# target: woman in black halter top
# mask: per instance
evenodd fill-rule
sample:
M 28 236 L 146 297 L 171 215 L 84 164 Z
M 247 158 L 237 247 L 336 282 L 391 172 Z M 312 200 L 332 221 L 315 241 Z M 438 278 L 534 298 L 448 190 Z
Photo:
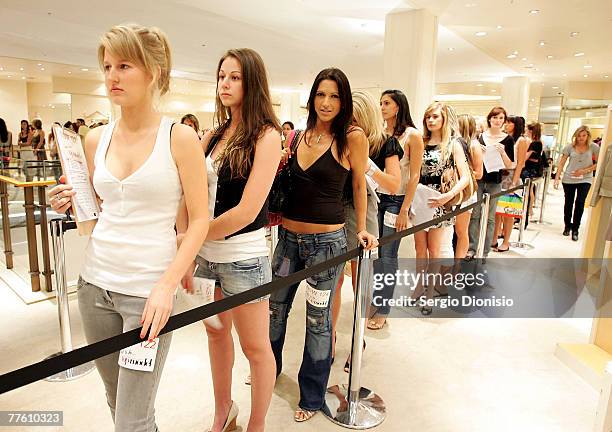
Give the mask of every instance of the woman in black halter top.
M 344 187 L 350 170 L 360 174 L 351 176 L 357 222 L 358 241 L 368 250 L 377 246 L 376 237 L 365 230 L 367 199 L 365 177 L 368 148 L 367 138 L 360 128 L 349 129 L 353 112 L 350 85 L 344 73 L 338 69 L 330 68 L 319 73 L 312 87 L 308 101 L 309 113 L 306 129 L 293 149 L 290 164 L 290 192 L 279 233 L 279 243 L 275 250 L 272 267 L 274 277 L 278 278 L 325 261 L 342 254 L 347 250 L 343 196 Z M 307 279 L 306 296 L 307 306 L 306 339 L 299 376 L 300 398 L 294 419 L 298 422 L 306 421 L 325 406 L 325 394 L 331 367 L 331 308 L 338 279 L 344 265 L 338 265 Z M 270 301 L 270 337 L 279 375 L 282 369 L 282 355 L 288 315 L 299 284 L 272 293 Z

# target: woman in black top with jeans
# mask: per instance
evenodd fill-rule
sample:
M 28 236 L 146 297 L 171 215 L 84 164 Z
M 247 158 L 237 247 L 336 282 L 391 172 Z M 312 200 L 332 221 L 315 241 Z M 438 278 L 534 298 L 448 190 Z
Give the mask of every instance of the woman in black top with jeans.
M 273 278 L 279 278 L 323 262 L 347 251 L 344 221 L 343 190 L 350 171 L 354 171 L 352 186 L 357 222 L 357 239 L 368 250 L 377 246 L 376 237 L 366 231 L 366 182 L 365 177 L 368 148 L 367 138 L 360 128 L 349 128 L 352 118 L 353 107 L 349 82 L 344 73 L 335 67 L 319 72 L 312 87 L 308 101 L 309 113 L 306 130 L 300 138 L 289 162 L 290 176 L 290 192 L 279 232 L 279 242 L 275 250 L 272 266 Z M 325 395 L 331 367 L 331 307 L 339 275 L 343 268 L 342 264 L 321 272 L 307 279 L 306 296 L 306 337 L 299 377 L 300 398 L 294 418 L 297 422 L 306 421 L 325 406 Z M 299 283 L 273 293 L 270 300 L 270 337 L 277 367 L 277 376 L 282 370 L 282 355 L 288 317 Z

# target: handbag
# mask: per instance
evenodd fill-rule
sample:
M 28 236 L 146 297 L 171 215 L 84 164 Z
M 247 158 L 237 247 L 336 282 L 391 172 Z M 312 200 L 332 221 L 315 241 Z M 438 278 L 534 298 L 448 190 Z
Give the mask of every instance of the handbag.
M 515 192 L 510 194 L 504 195 L 499 198 L 496 205 L 496 215 L 506 216 L 516 218 L 522 218 L 523 198 Z
M 454 140 L 451 140 L 449 144 L 449 150 L 450 154 L 443 170 L 441 177 L 441 192 L 444 193 L 449 192 L 460 180 L 460 176 L 459 171 L 453 157 L 452 148 L 454 144 Z M 478 187 L 477 181 L 474 173 L 469 163 L 467 163 L 469 180 L 467 185 L 464 189 L 460 191 L 445 204 L 445 208 L 449 209 L 466 201 L 475 193 Z
M 282 214 L 286 207 L 290 190 L 290 176 L 289 159 L 295 154 L 302 130 L 293 130 L 286 139 L 289 143 L 288 147 L 291 153 L 290 158 L 285 161 L 280 162 L 270 191 L 268 207 L 269 221 L 268 226 L 280 225 L 282 218 Z

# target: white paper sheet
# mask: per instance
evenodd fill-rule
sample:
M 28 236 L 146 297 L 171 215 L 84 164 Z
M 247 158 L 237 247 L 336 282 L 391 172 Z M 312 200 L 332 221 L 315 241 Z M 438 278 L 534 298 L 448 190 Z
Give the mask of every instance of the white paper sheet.
M 65 174 L 67 181 L 73 188 L 76 194 L 72 199 L 72 209 L 78 223 L 97 219 L 100 211 L 95 193 L 89 178 L 89 173 L 86 159 L 80 137 L 79 135 L 70 130 L 55 126 L 54 131 L 64 174 Z
M 483 155 L 483 161 L 485 169 L 489 172 L 496 172 L 506 168 L 501 155 L 495 145 L 485 145 L 485 151 Z
M 441 193 L 421 184 L 418 184 L 415 192 L 410 211 L 410 218 L 413 225 L 418 225 L 429 221 L 434 218 L 436 208 L 429 207 L 428 202 L 429 198 L 435 198 L 440 197 Z

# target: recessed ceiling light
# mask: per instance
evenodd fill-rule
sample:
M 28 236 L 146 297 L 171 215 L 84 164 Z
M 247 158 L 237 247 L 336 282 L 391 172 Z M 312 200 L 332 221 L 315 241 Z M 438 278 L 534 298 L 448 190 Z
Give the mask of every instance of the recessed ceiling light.
M 553 86 L 552 89 L 557 89 L 560 87 L 557 86 Z
M 588 78 L 589 75 L 588 74 L 584 74 L 583 76 L 584 78 Z
M 40 63 L 38 63 L 37 66 L 42 66 L 42 64 Z
M 552 59 L 553 57 L 553 55 L 547 55 L 547 59 Z
M 570 37 L 575 37 L 579 35 L 579 32 L 571 32 L 570 35 Z
M 536 9 L 532 9 L 534 10 L 530 10 L 529 13 L 532 14 L 538 14 L 540 11 Z
M 480 32 L 476 32 L 475 35 L 480 37 L 488 35 L 487 34 L 487 33 L 483 31 L 478 31 Z
M 604 75 L 604 78 L 607 78 L 605 79 L 609 78 L 609 75 Z
M 21 66 L 20 71 L 24 71 L 24 68 L 22 67 Z
M 476 83 L 476 86 L 481 87 L 484 85 L 482 83 L 478 83 L 477 85 Z
M 55 109 L 55 106 L 51 106 L 52 109 Z
M 87 68 L 81 68 L 81 71 L 86 72 L 90 69 Z
M 469 3 L 464 5 L 466 6 L 464 7 L 471 8 L 475 7 L 478 5 L 475 3 Z
M 584 65 L 584 68 L 586 69 L 590 69 L 594 66 L 590 65 Z
M 455 50 L 455 48 L 451 47 L 449 47 L 448 50 L 449 51 L 451 52 Z
M 534 64 L 530 63 L 529 65 L 528 63 L 528 67 L 534 67 Z
M 545 41 L 539 41 L 539 45 L 542 46 L 546 45 L 545 44 Z
M 578 57 L 586 55 L 583 53 L 585 52 L 577 52 L 573 54 L 575 55 L 573 56 Z
M 491 92 L 495 93 L 497 91 L 495 89 L 491 89 Z
M 527 59 L 528 58 L 524 57 L 520 60 L 525 61 L 527 61 Z
M 69 71 L 68 70 L 68 74 L 71 74 L 73 72 Z
M 0 71 L 3 71 L 5 69 L 2 67 L 0 67 Z
M 24 80 L 27 78 L 24 76 L 22 76 L 21 79 Z
M 503 29 L 503 26 L 499 25 L 497 26 L 497 30 L 499 30 Z
M 567 74 L 565 73 L 564 72 L 563 77 L 567 77 Z
M 509 54 L 511 55 L 507 55 L 508 60 L 509 59 L 513 59 L 517 57 L 515 54 Z
M 8 75 L 8 78 L 12 78 L 12 75 Z

